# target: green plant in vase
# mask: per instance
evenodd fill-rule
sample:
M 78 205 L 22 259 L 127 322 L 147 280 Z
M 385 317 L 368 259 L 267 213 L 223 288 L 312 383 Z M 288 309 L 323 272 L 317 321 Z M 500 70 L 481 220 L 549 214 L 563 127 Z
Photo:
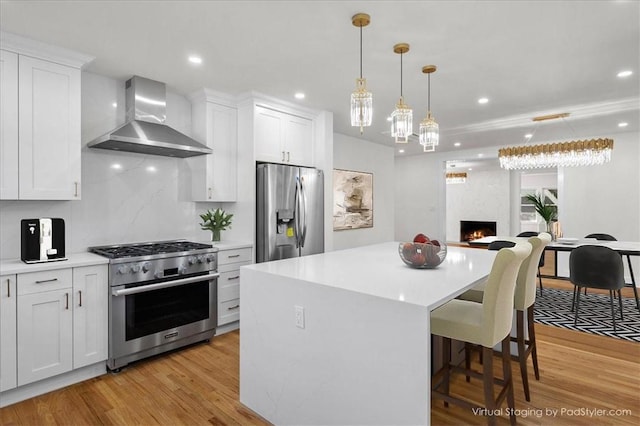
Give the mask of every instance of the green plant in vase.
M 526 199 L 532 203 L 537 213 L 542 217 L 546 224 L 546 228 L 547 232 L 553 236 L 552 229 L 552 223 L 556 218 L 557 213 L 554 205 L 548 204 L 545 203 L 542 195 L 536 194 L 526 194 Z
M 212 241 L 220 241 L 221 231 L 231 228 L 231 220 L 234 214 L 227 214 L 222 208 L 217 208 L 215 211 L 209 210 L 200 215 L 203 222 L 199 224 L 203 230 L 208 230 L 212 232 Z

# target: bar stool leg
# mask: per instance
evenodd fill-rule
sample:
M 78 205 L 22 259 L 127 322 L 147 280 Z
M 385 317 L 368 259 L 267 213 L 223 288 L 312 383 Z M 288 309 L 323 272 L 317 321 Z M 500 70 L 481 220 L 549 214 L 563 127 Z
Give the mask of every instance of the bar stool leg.
M 516 424 L 515 407 L 515 403 L 511 365 L 510 342 L 510 337 L 508 334 L 502 342 L 502 355 L 503 379 L 507 387 L 507 405 L 510 409 L 509 412 L 510 422 L 511 426 Z
M 442 351 L 443 357 L 443 363 L 445 367 L 444 380 L 443 384 L 444 390 L 445 395 L 449 396 L 450 380 L 450 373 L 451 351 L 451 339 L 449 338 L 443 337 L 443 353 Z M 444 401 L 444 406 L 448 408 L 449 404 L 447 401 Z
M 482 346 L 483 356 L 483 385 L 484 391 L 485 407 L 490 414 L 488 418 L 488 425 L 496 425 L 496 420 L 495 416 L 496 408 L 493 386 L 493 353 L 492 348 L 483 347 Z
M 534 372 L 536 380 L 540 379 L 538 363 L 537 354 L 537 347 L 535 335 L 534 318 L 534 305 L 531 305 L 527 311 L 528 332 L 529 340 L 529 346 L 531 347 L 531 351 L 530 351 L 534 368 Z
M 530 397 L 528 379 L 526 359 L 525 341 L 524 332 L 524 312 L 520 310 L 516 310 L 516 339 L 518 351 L 518 358 L 526 401 L 530 401 Z

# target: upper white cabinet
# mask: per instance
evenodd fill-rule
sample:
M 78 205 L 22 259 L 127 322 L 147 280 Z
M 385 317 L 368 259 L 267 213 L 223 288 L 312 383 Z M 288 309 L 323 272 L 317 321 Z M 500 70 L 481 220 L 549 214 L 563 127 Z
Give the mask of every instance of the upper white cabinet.
M 212 154 L 188 158 L 186 161 L 190 168 L 192 195 L 193 201 L 225 202 L 235 202 L 237 198 L 237 110 L 234 104 L 223 95 L 212 92 L 208 90 L 203 90 L 191 95 L 192 107 L 192 131 L 195 138 L 213 150 Z
M 15 388 L 17 385 L 17 360 L 16 337 L 17 302 L 16 283 L 16 275 L 0 276 L 0 392 Z
M 79 200 L 81 193 L 81 68 L 90 58 L 84 55 L 26 40 L 3 32 L 2 68 L 0 101 L 2 108 L 2 127 L 0 145 L 2 168 L 0 186 L 0 199 L 51 200 Z
M 314 166 L 313 151 L 314 132 L 313 125 L 313 120 L 260 105 L 255 105 L 254 137 L 256 160 L 261 161 L 306 166 Z

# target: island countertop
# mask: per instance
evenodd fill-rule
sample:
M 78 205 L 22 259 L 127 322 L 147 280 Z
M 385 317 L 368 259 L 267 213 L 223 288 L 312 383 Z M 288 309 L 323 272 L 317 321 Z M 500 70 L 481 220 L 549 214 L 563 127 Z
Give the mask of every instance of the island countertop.
M 487 276 L 490 271 L 496 252 L 459 247 L 448 247 L 448 252 L 444 262 L 434 269 L 413 269 L 403 263 L 398 254 L 399 242 L 388 242 L 368 246 L 270 262 L 244 266 L 240 269 L 249 269 L 298 280 L 302 284 L 306 282 L 417 305 L 432 309 L 451 299 Z

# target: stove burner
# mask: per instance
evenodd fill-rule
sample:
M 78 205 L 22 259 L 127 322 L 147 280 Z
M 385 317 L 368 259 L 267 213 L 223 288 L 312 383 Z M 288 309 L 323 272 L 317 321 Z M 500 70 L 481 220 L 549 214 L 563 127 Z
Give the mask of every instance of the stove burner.
M 95 253 L 112 259 L 116 259 L 130 257 L 149 256 L 166 253 L 185 252 L 202 249 L 212 248 L 213 246 L 209 244 L 198 243 L 181 240 L 168 241 L 145 243 L 141 243 L 95 247 L 90 247 L 90 251 Z

